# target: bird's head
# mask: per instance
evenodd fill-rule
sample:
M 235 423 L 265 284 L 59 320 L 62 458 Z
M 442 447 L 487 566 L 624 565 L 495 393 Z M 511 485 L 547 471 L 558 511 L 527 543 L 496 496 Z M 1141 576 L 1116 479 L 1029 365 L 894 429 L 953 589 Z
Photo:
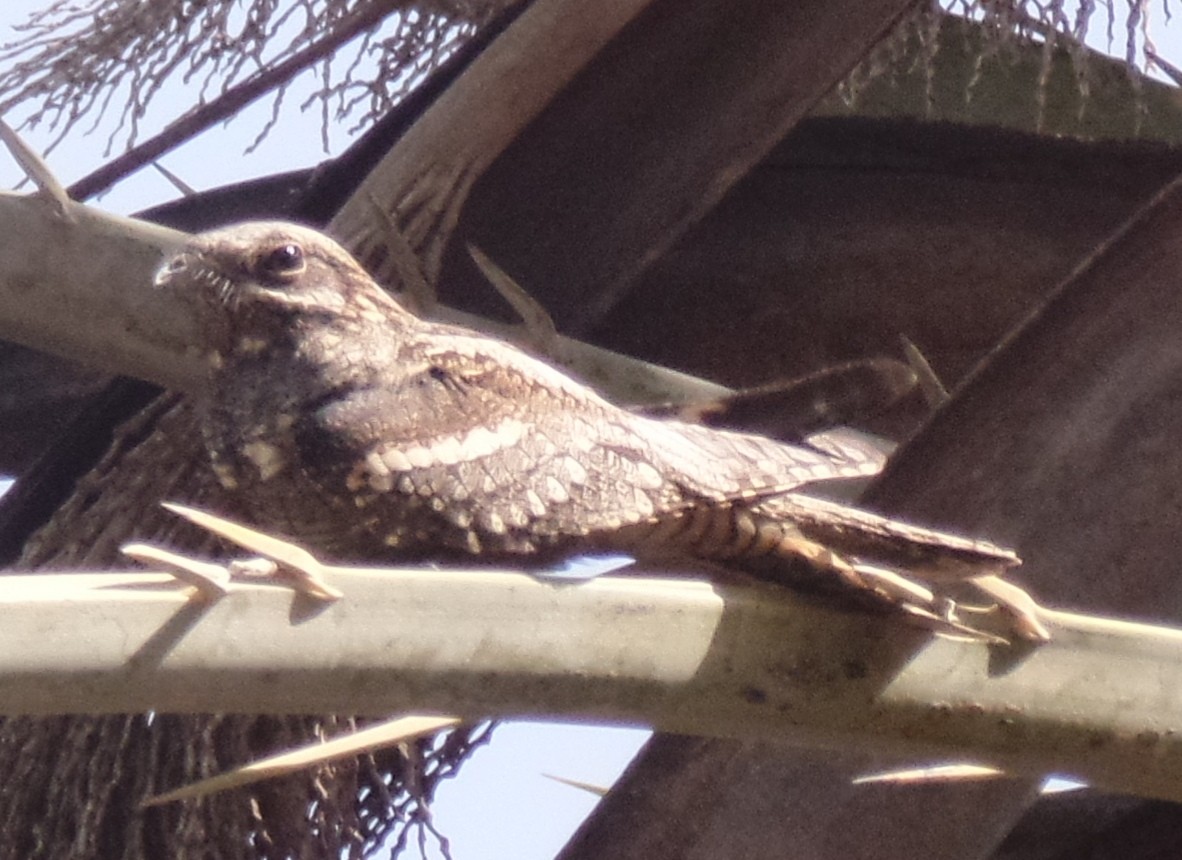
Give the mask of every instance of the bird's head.
M 292 329 L 337 320 L 341 316 L 406 314 L 374 282 L 346 250 L 325 235 L 309 228 L 282 222 L 247 222 L 199 234 L 161 265 L 155 276 L 155 286 L 173 291 L 194 306 L 206 346 L 219 353 L 240 345 L 273 341 Z

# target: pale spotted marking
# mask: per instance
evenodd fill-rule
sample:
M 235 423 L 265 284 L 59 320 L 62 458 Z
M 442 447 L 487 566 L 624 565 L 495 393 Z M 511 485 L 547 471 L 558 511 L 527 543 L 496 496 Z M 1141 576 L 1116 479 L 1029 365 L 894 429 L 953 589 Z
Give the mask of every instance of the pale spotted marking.
M 416 446 L 403 449 L 402 453 L 413 469 L 425 469 L 439 462 L 435 456 L 436 451 L 442 452 L 441 446 L 437 445 L 430 446 L 432 447 Z
M 648 539 L 658 546 L 666 545 L 682 535 L 685 526 L 683 514 L 658 521 L 655 526 L 649 534 Z
M 373 452 L 383 464 L 386 471 L 407 471 L 411 469 L 412 465 L 409 460 L 402 451 L 394 447 L 388 448 L 379 448 L 377 451 Z
M 536 517 L 540 517 L 546 514 L 547 508 L 544 502 L 534 489 L 530 488 L 526 490 L 525 497 L 531 513 Z
M 479 538 L 475 531 L 469 530 L 466 534 L 466 546 L 468 551 L 473 555 L 479 555 L 483 548 Z
M 633 493 L 633 509 L 632 513 L 636 521 L 647 519 L 654 514 L 654 506 L 652 501 L 647 492 L 640 487 L 635 487 Z
M 562 504 L 568 502 L 570 498 L 565 486 L 556 478 L 548 474 L 545 478 L 546 489 L 551 502 L 557 504 Z
M 370 477 L 379 476 L 384 477 L 390 475 L 391 471 L 390 467 L 386 464 L 381 455 L 376 450 L 372 450 L 365 455 L 365 468 L 369 470 Z
M 486 530 L 495 535 L 502 535 L 506 533 L 507 529 L 505 522 L 499 514 L 489 511 L 483 511 L 479 515 L 482 524 Z
M 232 468 L 223 462 L 215 459 L 210 462 L 215 475 L 219 482 L 226 490 L 236 490 L 239 484 Z
M 260 354 L 267 350 L 270 345 L 269 341 L 264 338 L 247 335 L 240 338 L 237 345 L 237 349 L 241 355 L 255 355 Z
M 644 489 L 653 490 L 661 488 L 664 484 L 664 479 L 658 470 L 648 462 L 641 461 L 637 463 L 637 469 L 635 475 L 636 485 Z
M 394 486 L 394 477 L 388 472 L 381 474 L 372 473 L 368 475 L 367 481 L 368 485 L 374 492 L 381 493 L 388 493 L 392 491 Z
M 568 456 L 563 458 L 561 465 L 562 470 L 567 481 L 570 485 L 583 485 L 587 483 L 588 474 L 586 468 L 577 459 Z
M 511 506 L 505 513 L 505 518 L 508 525 L 517 528 L 522 528 L 528 525 L 530 521 L 529 515 L 525 508 L 518 506 Z
M 757 528 L 755 522 L 748 512 L 739 510 L 731 507 L 731 513 L 735 535 L 735 539 L 731 548 L 733 556 L 740 556 L 746 553 L 753 545 L 757 536 Z
M 260 479 L 266 481 L 278 474 L 285 467 L 281 452 L 275 445 L 259 440 L 246 443 L 242 447 L 242 454 L 248 459 L 255 464 L 259 472 Z

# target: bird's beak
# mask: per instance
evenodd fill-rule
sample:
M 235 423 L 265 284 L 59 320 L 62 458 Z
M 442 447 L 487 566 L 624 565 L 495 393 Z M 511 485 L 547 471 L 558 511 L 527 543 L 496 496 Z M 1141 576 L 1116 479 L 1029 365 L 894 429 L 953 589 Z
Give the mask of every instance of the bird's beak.
M 174 255 L 164 261 L 156 271 L 153 280 L 153 285 L 157 288 L 165 288 L 174 286 L 176 280 L 185 274 L 192 262 L 190 255 L 186 251 Z

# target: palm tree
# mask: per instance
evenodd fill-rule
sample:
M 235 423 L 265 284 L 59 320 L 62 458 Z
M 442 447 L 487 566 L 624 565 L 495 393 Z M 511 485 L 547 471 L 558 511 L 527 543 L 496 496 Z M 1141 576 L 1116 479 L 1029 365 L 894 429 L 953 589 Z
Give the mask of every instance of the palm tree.
M 69 190 L 81 200 L 310 66 L 323 70 L 328 105 L 357 103 L 358 141 L 319 169 L 184 198 L 144 217 L 186 231 L 245 216 L 293 217 L 326 226 L 387 284 L 432 283 L 443 302 L 487 313 L 499 310 L 465 247 L 475 243 L 529 288 L 564 333 L 740 386 L 852 358 L 896 352 L 900 333 L 921 345 L 940 379 L 963 386 L 930 421 L 918 400 L 872 425 L 908 442 L 866 500 L 881 509 L 990 535 L 1020 546 L 1037 593 L 1056 604 L 1170 620 L 1173 497 L 1174 305 L 1169 276 L 1178 114 L 1171 91 L 1080 49 L 1058 5 L 983 4 L 976 23 L 900 0 L 848 3 L 652 0 L 604 5 L 542 0 L 501 10 L 495 3 L 251 5 L 106 3 L 78 12 L 59 2 L 2 56 L 3 110 L 33 100 L 35 118 L 75 134 L 77 119 L 115 93 L 126 106 L 119 134 L 130 134 L 159 81 L 193 67 L 222 92 Z M 9 717 L 0 729 L 10 789 L 0 794 L 4 856 L 332 856 L 411 838 L 399 815 L 427 826 L 430 791 L 484 735 L 472 728 L 200 803 L 139 812 L 138 799 L 175 784 L 344 727 L 344 717 Z M 988 856 L 1008 832 L 1007 857 L 1029 852 L 1051 822 L 1068 816 L 1101 852 L 1135 825 L 1168 842 L 1172 807 L 1116 797 L 1037 802 L 1030 778 L 936 786 L 852 786 L 849 778 L 879 766 L 872 752 L 814 753 L 773 743 L 657 735 L 562 856 L 780 857 L 789 845 L 805 856 Z M 38 390 L 8 403 L 0 427 L 17 485 L 0 511 L 0 547 L 18 567 L 111 567 L 123 542 L 146 536 L 199 552 L 213 545 L 157 510 L 163 497 L 218 507 L 217 490 L 203 468 L 188 401 L 142 382 L 96 376 L 9 346 L 1 372 L 38 379 Z M 163 306 L 139 308 L 165 337 L 144 345 L 128 330 L 119 288 L 142 281 L 171 234 L 79 216 L 87 247 L 55 241 L 56 284 L 76 298 L 104 272 L 109 319 L 0 298 L 5 336 L 182 390 L 193 375 L 182 354 L 184 323 Z M 60 227 L 11 204 L 0 284 Z M 349 64 L 370 45 L 382 46 L 372 80 Z M 86 22 L 88 36 L 62 42 L 51 34 Z M 43 454 L 35 450 L 51 426 L 61 434 Z

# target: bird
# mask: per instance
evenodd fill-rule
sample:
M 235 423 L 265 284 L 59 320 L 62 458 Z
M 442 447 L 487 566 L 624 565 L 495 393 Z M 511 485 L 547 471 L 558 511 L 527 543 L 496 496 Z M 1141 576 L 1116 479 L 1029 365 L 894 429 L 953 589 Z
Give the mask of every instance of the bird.
M 373 280 L 343 246 L 312 228 L 284 222 L 242 222 L 195 235 L 160 265 L 154 281 L 191 309 L 207 373 L 200 424 L 213 474 L 253 521 L 337 559 L 544 564 L 576 555 L 621 552 L 649 566 L 703 565 L 811 592 L 837 594 L 864 608 L 899 610 L 939 627 L 968 630 L 946 592 L 957 583 L 1001 576 L 1021 562 L 1008 548 L 891 519 L 807 492 L 816 483 L 874 475 L 884 466 L 881 450 L 850 433 L 818 432 L 795 443 L 631 411 L 607 400 L 582 382 L 507 342 L 473 330 L 419 318 Z M 1017 619 L 1011 626 L 1020 638 L 1043 640 L 1049 635 L 1019 602 L 1001 607 Z

